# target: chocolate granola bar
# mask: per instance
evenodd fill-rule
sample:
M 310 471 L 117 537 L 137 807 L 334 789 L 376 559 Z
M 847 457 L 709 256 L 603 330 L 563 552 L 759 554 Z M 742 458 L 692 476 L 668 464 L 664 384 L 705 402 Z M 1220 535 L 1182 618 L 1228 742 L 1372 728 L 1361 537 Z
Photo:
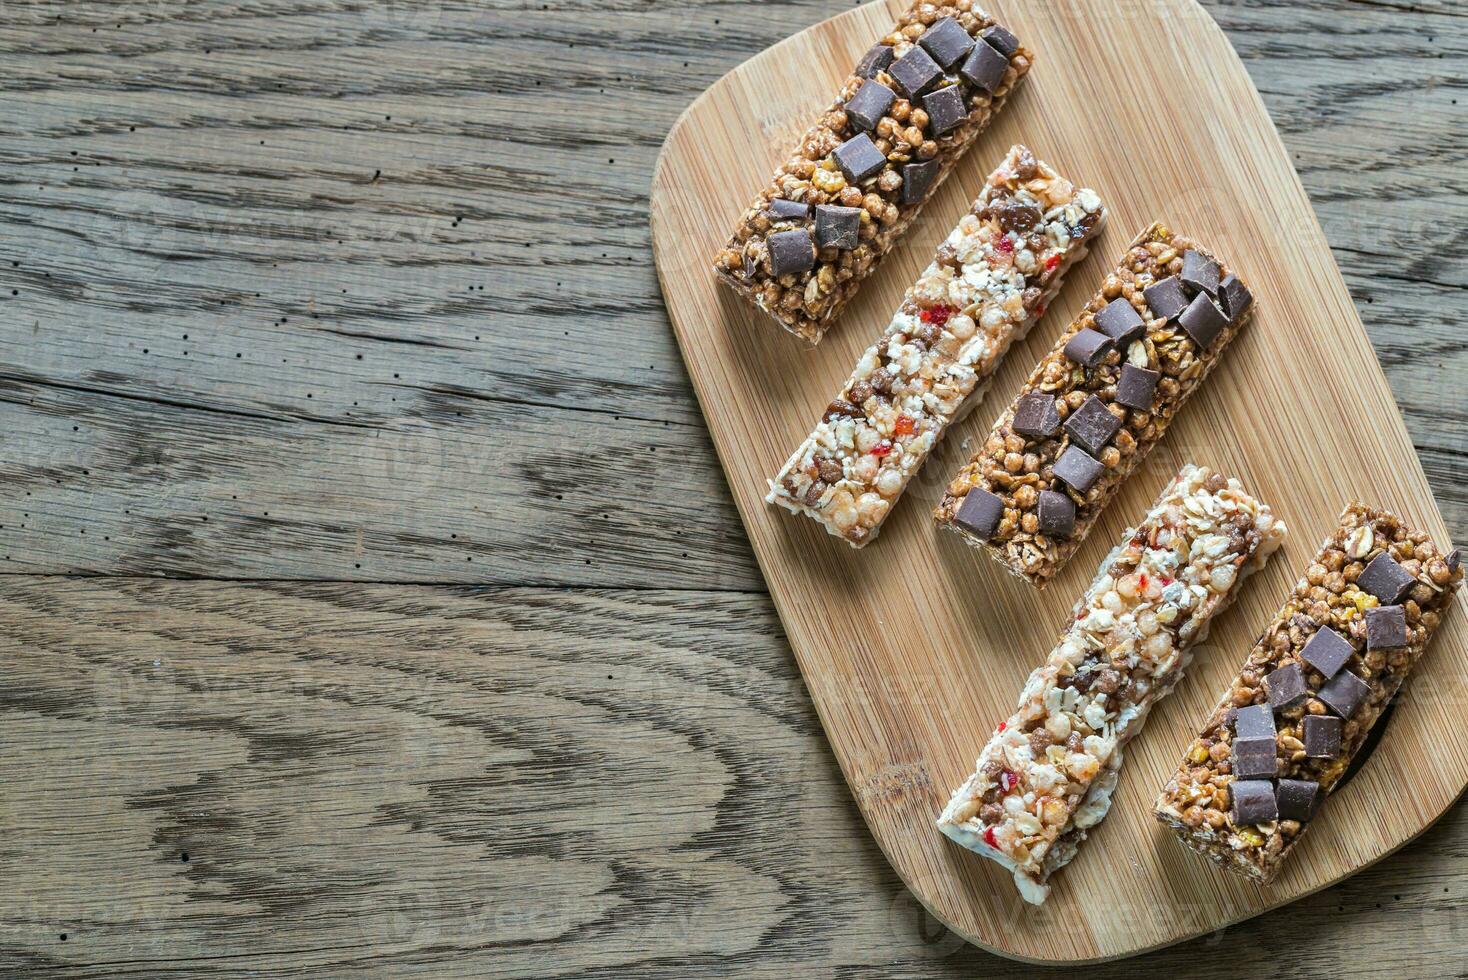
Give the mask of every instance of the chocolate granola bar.
M 808 516 L 856 548 L 874 539 L 888 513 L 951 422 L 982 398 L 982 392 L 1012 342 L 1022 338 L 1058 290 L 1068 266 L 1084 255 L 1105 214 L 1098 196 L 1088 189 L 1078 189 L 1023 146 L 1014 146 L 990 177 L 972 207 L 940 246 L 932 262 L 911 288 L 882 336 L 863 355 L 837 398 L 771 483 L 767 501 Z
M 1048 895 L 1050 875 L 1072 859 L 1089 830 L 1106 816 L 1128 741 L 1139 732 L 1151 708 L 1173 688 L 1185 669 L 1192 645 L 1204 637 L 1212 619 L 1234 599 L 1246 575 L 1262 566 L 1282 542 L 1287 530 L 1266 505 L 1246 492 L 1239 483 L 1190 463 L 1171 481 L 1140 525 L 1127 531 L 1106 559 L 1046 662 L 1032 673 L 1013 714 L 999 726 L 979 756 L 975 773 L 956 791 L 937 822 L 940 830 L 958 843 L 1010 869 L 1023 898 L 1038 905 Z
M 934 516 L 938 523 L 988 552 L 1015 574 L 1042 588 L 1072 555 L 1113 495 L 1159 440 L 1184 402 L 1201 384 L 1253 312 L 1252 296 L 1240 280 L 1201 246 L 1155 223 L 1134 240 L 1120 263 L 1034 371 L 1013 404 L 999 417 L 980 451 L 954 478 Z
M 790 332 L 815 345 L 854 294 L 1028 71 L 1033 55 L 1010 33 L 968 0 L 941 3 L 913 3 L 888 35 L 874 45 L 844 82 L 837 97 L 742 216 L 727 245 L 715 256 L 714 267 L 720 278 Z
M 1154 813 L 1187 844 L 1219 864 L 1265 883 L 1272 880 L 1364 743 L 1373 726 L 1427 646 L 1463 576 L 1458 551 L 1446 554 L 1391 513 L 1354 503 L 1345 509 L 1339 522 L 1260 639 L 1154 805 Z

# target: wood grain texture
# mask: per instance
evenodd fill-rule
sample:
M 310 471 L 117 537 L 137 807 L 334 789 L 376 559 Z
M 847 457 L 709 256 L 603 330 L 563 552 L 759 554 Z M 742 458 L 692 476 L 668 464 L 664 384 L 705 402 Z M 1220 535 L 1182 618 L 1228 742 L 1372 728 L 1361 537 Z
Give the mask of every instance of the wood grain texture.
M 725 234 L 727 202 L 745 200 L 773 168 L 852 62 L 906 5 L 890 0 L 848 12 L 773 46 L 711 86 L 682 116 L 665 142 L 652 187 L 653 249 L 673 324 L 735 499 L 833 748 L 878 843 L 925 907 L 970 941 L 1021 959 L 1052 962 L 1112 959 L 1175 942 L 1263 912 L 1339 880 L 1407 842 L 1449 808 L 1468 783 L 1468 748 L 1441 739 L 1468 701 L 1468 630 L 1459 596 L 1412 688 L 1383 743 L 1393 763 L 1375 765 L 1339 793 L 1273 885 L 1260 889 L 1183 852 L 1153 819 L 1150 805 L 1201 718 L 1234 673 L 1253 636 L 1350 499 L 1393 510 L 1449 548 L 1447 533 L 1385 381 L 1299 181 L 1258 95 L 1222 32 L 1194 0 L 1095 0 L 991 6 L 998 20 L 1061 66 L 1034 76 L 937 193 L 818 350 L 797 350 L 718 284 L 706 264 Z M 1056 882 L 1044 908 L 1028 909 L 1003 869 L 943 840 L 931 824 L 1038 659 L 1050 648 L 1100 561 L 1184 461 L 1200 462 L 1239 478 L 1294 528 L 1294 538 L 1213 629 L 1180 693 L 1153 712 L 1147 734 L 1131 743 L 1111 814 Z M 1215 250 L 1254 291 L 1258 308 L 1251 324 L 1149 458 L 1137 468 L 1067 565 L 1042 594 L 934 529 L 929 511 L 941 485 L 985 434 L 1072 312 L 1093 292 L 1133 232 L 1158 219 Z M 894 303 L 1010 145 L 1021 142 L 1107 203 L 1111 229 L 1071 273 L 1047 320 L 998 369 L 992 391 L 915 478 L 880 540 L 860 551 L 763 502 L 767 484 L 889 317 Z M 1139 63 L 1163 81 L 1162 94 L 1140 110 L 1105 111 L 1133 99 Z M 1404 779 L 1413 787 L 1408 805 L 1384 810 L 1376 803 Z
M 1032 977 L 1036 971 L 970 947 L 922 912 L 870 840 L 825 742 L 724 486 L 664 317 L 647 246 L 647 197 L 654 157 L 671 124 L 701 90 L 755 52 L 850 5 L 827 0 L 686 3 L 345 0 L 62 2 L 7 0 L 0 17 L 0 421 L 5 429 L 0 566 L 8 572 L 483 582 L 549 587 L 489 589 L 5 578 L 1 824 L 0 973 L 8 977 L 788 977 Z M 1322 0 L 1293 4 L 1207 3 L 1246 63 L 1307 187 L 1455 538 L 1468 534 L 1468 412 L 1452 378 L 1467 372 L 1463 221 L 1468 21 L 1456 0 Z M 1465 812 L 1461 806 L 1409 847 L 1353 878 L 1273 915 L 1093 974 L 1232 977 L 1272 972 L 1286 948 L 1300 976 L 1465 975 Z M 567 783 L 611 812 L 590 837 L 558 830 Z M 487 467 L 491 448 L 534 466 Z

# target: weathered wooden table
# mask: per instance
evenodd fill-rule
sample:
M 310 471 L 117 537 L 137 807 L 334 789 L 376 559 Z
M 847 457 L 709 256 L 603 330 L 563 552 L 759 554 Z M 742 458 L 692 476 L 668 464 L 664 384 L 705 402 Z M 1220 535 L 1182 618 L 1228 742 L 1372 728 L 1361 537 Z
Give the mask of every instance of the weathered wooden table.
M 306 976 L 1032 976 L 1036 971 L 968 948 L 924 916 L 871 844 L 824 742 L 739 527 L 668 332 L 648 254 L 647 185 L 662 134 L 696 92 L 752 52 L 841 8 L 829 2 L 653 5 L 304 0 L 58 4 L 10 0 L 0 12 L 0 415 L 4 433 L 0 600 L 0 974 L 19 977 Z M 1467 268 L 1467 20 L 1455 0 L 1321 0 L 1292 6 L 1216 0 L 1209 5 L 1239 49 L 1292 149 L 1458 539 L 1468 538 Z M 1304 975 L 1461 976 L 1468 967 L 1468 817 L 1461 806 L 1405 851 L 1284 913 L 1095 973 L 1239 976 L 1279 966 Z

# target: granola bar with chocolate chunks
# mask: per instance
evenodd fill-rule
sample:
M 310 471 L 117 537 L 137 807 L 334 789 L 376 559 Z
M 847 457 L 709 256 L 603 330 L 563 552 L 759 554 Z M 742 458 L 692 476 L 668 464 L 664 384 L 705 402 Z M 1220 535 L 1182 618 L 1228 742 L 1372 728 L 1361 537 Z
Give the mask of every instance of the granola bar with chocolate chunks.
M 742 216 L 726 245 L 713 262 L 719 278 L 790 332 L 815 345 L 864 281 L 904 232 L 923 205 L 1028 72 L 1034 55 L 970 0 L 949 0 L 938 3 L 914 3 L 845 80 L 836 98 Z M 791 202 L 808 208 L 829 205 L 859 210 L 856 237 L 820 238 L 814 215 L 792 213 Z
M 1276 616 L 1266 629 L 1155 803 L 1154 814 L 1188 845 L 1223 866 L 1265 883 L 1272 880 L 1356 755 L 1381 714 L 1427 646 L 1463 576 L 1456 550 L 1449 555 L 1390 513 L 1350 504 Z M 1267 721 L 1266 759 L 1257 758 L 1254 744 Z
M 1036 368 L 1011 406 L 999 417 L 980 451 L 954 478 L 934 516 L 940 526 L 959 533 L 969 544 L 986 550 L 1008 570 L 1042 589 L 1074 552 L 1111 498 L 1156 444 L 1190 395 L 1199 387 L 1252 314 L 1253 301 L 1245 285 L 1202 246 L 1155 223 L 1134 239 L 1117 267 Z M 963 519 L 966 499 L 978 492 L 1002 501 L 1001 517 L 990 526 L 975 526 Z M 1039 507 L 1047 492 L 1067 496 L 1076 513 L 1059 534 L 1044 520 Z M 1038 413 L 1057 418 L 1059 426 L 1036 430 L 1025 421 Z M 1228 315 L 1208 288 L 1221 295 L 1226 280 L 1232 292 Z
M 1150 710 L 1180 680 L 1194 644 L 1203 639 L 1213 618 L 1234 600 L 1246 575 L 1263 566 L 1285 537 L 1285 525 L 1237 482 L 1195 465 L 1186 465 L 1160 496 L 1139 526 L 1128 530 L 1104 562 L 1045 663 L 1032 673 L 1013 715 L 1000 724 L 979 757 L 975 772 L 954 794 L 937 822 L 940 830 L 956 842 L 1010 869 L 1023 898 L 1038 905 L 1048 895 L 1050 875 L 1072 859 L 1090 829 L 1105 818 L 1122 763 L 1125 744 L 1140 731 Z
M 882 336 L 863 354 L 852 374 L 812 431 L 771 482 L 767 501 L 816 520 L 830 533 L 859 548 L 875 538 L 888 513 L 950 424 L 977 402 L 1010 345 L 1023 337 L 1056 293 L 1069 266 L 1084 255 L 1105 214 L 1095 192 L 1077 188 L 1023 146 L 1016 145 L 990 176 L 976 201 L 938 249 L 934 259 L 910 289 Z

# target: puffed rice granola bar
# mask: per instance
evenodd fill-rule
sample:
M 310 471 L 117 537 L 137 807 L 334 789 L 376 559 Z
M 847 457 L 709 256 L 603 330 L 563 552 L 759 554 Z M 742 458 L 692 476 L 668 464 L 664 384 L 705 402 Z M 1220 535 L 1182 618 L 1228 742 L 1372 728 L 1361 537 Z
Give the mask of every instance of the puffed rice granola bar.
M 1191 394 L 1200 386 L 1253 312 L 1252 296 L 1240 280 L 1197 244 L 1154 223 L 1130 244 L 1123 259 L 1033 372 L 1013 404 L 999 417 L 979 453 L 955 476 L 934 516 L 937 522 L 997 559 L 1008 570 L 1042 589 L 1072 555 L 1127 476 L 1139 466 Z
M 1085 254 L 1105 215 L 1095 192 L 1077 188 L 1022 145 L 1013 147 L 904 299 L 882 337 L 865 352 L 837 398 L 831 402 L 819 423 L 771 482 L 767 501 L 816 520 L 830 532 L 858 548 L 875 539 L 887 514 L 948 427 L 969 406 L 977 404 L 1009 346 L 1028 332 L 1060 287 L 1066 269 Z
M 915 2 L 846 79 L 835 99 L 743 215 L 725 247 L 715 256 L 714 266 L 719 278 L 790 332 L 815 345 L 880 260 L 886 254 L 1031 67 L 1032 53 L 970 0 L 951 0 L 941 3 Z
M 1268 626 L 1154 805 L 1154 813 L 1189 846 L 1223 866 L 1265 883 L 1272 880 L 1364 743 L 1373 726 L 1431 640 L 1464 574 L 1457 550 L 1445 555 L 1421 532 L 1413 530 L 1389 512 L 1350 504 L 1274 619 Z
M 1124 745 L 1140 731 L 1149 711 L 1181 678 L 1193 645 L 1204 637 L 1212 619 L 1234 599 L 1245 576 L 1262 566 L 1283 541 L 1286 526 L 1237 482 L 1190 463 L 1170 482 L 1140 525 L 1127 531 L 1106 559 L 1046 662 L 1032 673 L 1013 714 L 1000 724 L 978 758 L 975 772 L 955 793 L 937 821 L 939 829 L 956 842 L 1010 869 L 1022 897 L 1038 905 L 1048 896 L 1050 876 L 1073 858 L 1089 829 L 1105 818 L 1123 759 Z

